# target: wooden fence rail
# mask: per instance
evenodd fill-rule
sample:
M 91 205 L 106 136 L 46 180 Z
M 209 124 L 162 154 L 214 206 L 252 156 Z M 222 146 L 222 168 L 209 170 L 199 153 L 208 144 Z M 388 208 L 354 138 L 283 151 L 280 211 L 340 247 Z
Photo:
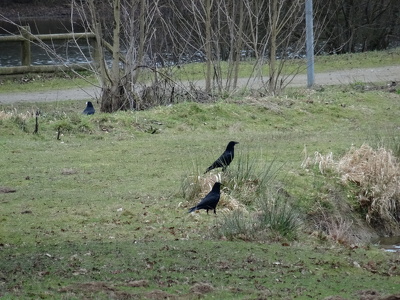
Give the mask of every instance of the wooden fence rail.
M 91 63 L 54 65 L 31 65 L 32 57 L 31 46 L 32 42 L 40 43 L 44 41 L 88 39 L 90 42 L 94 51 L 92 56 L 94 61 L 97 61 L 98 48 L 96 44 L 95 34 L 86 32 L 82 33 L 45 34 L 39 34 L 35 35 L 31 33 L 29 26 L 24 26 L 20 28 L 20 35 L 0 36 L 0 43 L 5 42 L 20 42 L 22 47 L 21 56 L 21 66 L 4 67 L 0 67 L 0 75 L 5 75 L 41 72 L 53 72 L 61 70 L 67 70 L 71 69 L 78 70 L 86 69 Z

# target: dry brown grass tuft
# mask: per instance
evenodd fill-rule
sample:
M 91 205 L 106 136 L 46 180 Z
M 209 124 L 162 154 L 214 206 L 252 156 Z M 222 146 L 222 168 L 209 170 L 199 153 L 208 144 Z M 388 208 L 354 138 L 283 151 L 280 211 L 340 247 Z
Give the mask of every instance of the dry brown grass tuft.
M 321 173 L 324 174 L 328 169 L 333 170 L 340 174 L 343 183 L 355 183 L 359 188 L 359 192 L 357 196 L 360 207 L 367 209 L 366 220 L 376 227 L 382 227 L 390 234 L 398 234 L 400 230 L 399 228 L 400 218 L 400 163 L 390 150 L 383 148 L 375 150 L 364 143 L 360 148 L 353 147 L 339 161 L 334 161 L 332 154 L 324 155 L 315 152 L 314 164 L 318 164 Z
M 215 182 L 221 182 L 223 173 L 219 172 L 215 174 L 211 173 L 204 177 L 198 175 L 197 181 L 200 187 L 200 194 L 199 194 L 201 198 L 205 197 L 211 190 Z M 224 187 L 222 185 L 221 190 L 221 197 L 218 205 L 226 211 L 226 210 L 231 211 L 240 208 L 244 209 L 244 205 L 242 204 L 236 199 L 229 194 L 223 192 Z
M 71 168 L 64 168 L 61 170 L 61 174 L 64 175 L 73 175 L 78 173 L 79 172 L 75 169 Z
M 321 238 L 326 238 L 337 242 L 341 244 L 347 245 L 356 244 L 360 242 L 355 233 L 355 227 L 352 220 L 345 218 L 348 216 L 342 216 L 342 213 L 338 212 L 334 213 L 327 213 L 325 209 L 319 204 L 321 203 L 316 203 L 314 209 L 313 215 L 313 219 L 315 223 L 314 227 L 318 230 L 312 234 Z
M 221 182 L 223 173 L 219 172 L 217 173 L 210 173 L 205 176 L 197 176 L 190 178 L 191 182 L 188 186 L 186 192 L 189 197 L 186 198 L 190 201 L 194 199 L 200 199 L 206 196 L 211 190 L 215 182 Z M 229 210 L 229 211 L 234 210 L 240 208 L 244 209 L 244 205 L 242 204 L 236 199 L 231 195 L 223 192 L 223 185 L 221 191 L 221 196 L 219 204 L 220 209 Z
M 15 110 L 9 112 L 1 111 L 0 112 L 0 120 L 8 120 L 15 117 L 19 118 L 23 120 L 26 120 L 34 116 L 35 114 L 36 113 L 32 111 L 28 111 L 24 113 L 18 113 L 16 109 L 13 109 Z
M 400 165 L 398 161 L 391 151 L 381 148 L 374 150 L 369 146 L 364 144 L 358 149 L 352 148 L 339 162 L 338 169 L 342 175 L 343 182 L 355 182 L 360 188 L 359 199 L 360 205 L 368 207 L 367 221 L 378 224 L 382 223 L 389 232 L 398 230 L 398 223 L 400 220 Z
M 303 151 L 304 158 L 301 167 L 307 169 L 311 167 L 313 165 L 318 165 L 321 174 L 325 174 L 327 170 L 330 170 L 334 168 L 335 163 L 333 158 L 333 154 L 331 151 L 330 153 L 326 155 L 322 155 L 322 154 L 318 152 L 314 152 L 314 159 L 313 159 L 308 155 L 308 151 L 306 146 L 305 144 Z
M 216 174 L 210 174 L 204 177 L 200 176 L 198 176 L 198 179 L 197 179 L 200 185 L 201 194 L 204 196 L 209 193 L 213 186 L 215 182 L 221 182 L 222 178 L 222 173 L 220 172 Z
M 221 195 L 219 203 L 220 207 L 225 211 L 231 211 L 239 209 L 246 211 L 246 209 L 244 205 L 238 200 L 233 197 L 232 195 L 224 193 L 221 193 Z
M 211 284 L 207 283 L 196 283 L 190 288 L 190 292 L 196 294 L 200 294 L 202 295 L 214 291 L 214 287 Z

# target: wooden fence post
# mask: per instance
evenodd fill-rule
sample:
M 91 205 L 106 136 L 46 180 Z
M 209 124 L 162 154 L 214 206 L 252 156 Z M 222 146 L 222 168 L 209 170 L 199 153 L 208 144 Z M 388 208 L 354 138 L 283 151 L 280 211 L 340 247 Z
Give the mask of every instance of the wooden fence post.
M 17 54 L 20 49 L 21 65 L 6 67 L 0 66 L 0 75 L 20 74 L 38 72 L 53 72 L 61 70 L 68 70 L 72 69 L 77 70 L 86 70 L 94 65 L 99 65 L 101 59 L 99 59 L 101 51 L 95 40 L 96 36 L 92 33 L 88 32 L 78 33 L 48 34 L 40 34 L 32 35 L 29 26 L 23 27 L 21 26 L 19 35 L 0 36 L 0 43 L 7 42 L 18 42 L 18 46 L 15 51 Z M 58 65 L 32 65 L 32 53 L 31 46 L 32 40 L 39 44 L 41 41 L 52 40 L 61 40 L 82 39 L 89 39 L 89 41 L 92 45 L 94 51 L 90 54 L 94 59 L 93 63 L 79 63 L 64 65 L 66 64 Z
M 22 66 L 30 66 L 31 64 L 31 39 L 30 37 L 31 33 L 30 26 L 22 26 L 20 32 L 21 30 L 21 35 L 22 35 L 24 39 L 22 43 L 22 51 L 21 55 L 22 55 L 21 59 L 22 63 Z

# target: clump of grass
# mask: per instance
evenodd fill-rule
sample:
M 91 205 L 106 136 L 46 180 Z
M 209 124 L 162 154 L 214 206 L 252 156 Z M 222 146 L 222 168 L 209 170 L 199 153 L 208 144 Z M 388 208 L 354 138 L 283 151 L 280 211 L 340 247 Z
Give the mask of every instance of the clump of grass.
M 90 133 L 94 132 L 94 125 L 92 120 L 83 115 L 76 113 L 72 113 L 68 115 L 61 114 L 52 125 L 54 130 L 61 130 L 62 132 L 81 133 Z
M 344 213 L 338 210 L 341 209 L 334 206 L 333 201 L 329 202 L 333 207 L 326 208 L 326 200 L 324 201 L 317 201 L 312 209 L 310 210 L 309 215 L 312 222 L 311 226 L 313 229 L 312 235 L 321 239 L 322 240 L 326 240 L 326 239 L 334 241 L 344 245 L 350 245 L 358 243 L 361 239 L 362 232 L 350 218 L 348 213 Z
M 77 131 L 83 133 L 91 133 L 94 131 L 94 127 L 92 122 L 86 118 L 80 118 L 79 123 L 77 123 L 76 128 Z
M 73 126 L 69 120 L 65 119 L 62 119 L 54 123 L 53 124 L 53 129 L 54 131 L 71 132 L 73 130 Z
M 7 120 L 14 116 L 13 112 L 10 112 L 0 111 L 0 120 Z
M 288 201 L 277 194 L 267 194 L 257 199 L 257 207 L 256 211 L 249 213 L 242 209 L 238 209 L 223 215 L 222 219 L 217 221 L 215 235 L 219 238 L 224 238 L 230 240 L 234 240 L 238 239 L 245 240 L 262 240 L 269 239 L 270 236 L 286 238 L 290 240 L 294 239 L 297 235 L 300 224 L 297 212 L 290 206 Z
M 28 132 L 27 121 L 32 118 L 36 114 L 32 111 L 20 112 L 18 112 L 18 110 L 14 108 L 13 110 L 6 112 L 8 111 L 0 111 L 0 122 L 4 122 L 11 121 L 11 123 L 15 125 L 24 132 Z
M 256 228 L 254 225 L 254 218 L 249 214 L 242 210 L 235 210 L 230 213 L 223 214 L 222 218 L 216 222 L 216 229 L 213 233 L 217 238 L 221 238 L 229 240 L 254 240 L 256 232 Z
M 223 172 L 215 173 L 208 173 L 206 176 L 200 175 L 198 170 L 197 175 L 185 175 L 182 180 L 181 187 L 182 194 L 183 198 L 191 203 L 199 200 L 208 194 L 212 188 L 215 182 L 222 182 Z M 231 211 L 240 208 L 245 208 L 239 201 L 239 200 L 232 196 L 229 191 L 226 187 L 222 186 L 220 199 L 219 204 L 219 210 L 226 211 Z
M 267 162 L 260 164 L 258 159 L 254 159 L 248 155 L 238 155 L 237 161 L 231 166 L 226 171 L 223 178 L 223 185 L 241 200 L 242 204 L 248 205 L 252 204 L 257 196 L 265 192 L 269 184 L 273 182 L 279 169 L 280 168 L 274 169 L 274 160 L 269 163 Z
M 259 224 L 260 229 L 270 229 L 284 237 L 291 239 L 295 238 L 298 229 L 300 224 L 297 212 L 293 209 L 286 198 L 282 196 L 278 193 L 274 194 L 267 194 L 263 196 L 258 199 L 259 212 L 258 216 Z
M 393 231 L 398 232 L 400 217 L 399 218 L 400 208 L 400 164 L 394 156 L 391 151 L 381 148 L 374 150 L 369 146 L 364 144 L 359 149 L 353 148 L 339 161 L 339 169 L 342 174 L 342 180 L 346 182 L 353 182 L 360 186 L 359 199 L 360 205 L 368 207 L 368 212 L 366 216 L 368 222 L 378 225 L 383 225 L 389 233 Z
M 222 183 L 222 191 L 219 205 L 226 209 L 231 210 L 253 204 L 256 198 L 266 190 L 269 184 L 273 182 L 278 170 L 274 168 L 274 161 L 266 163 L 260 167 L 257 160 L 253 159 L 248 155 L 238 155 L 237 160 L 235 157 L 235 164 L 230 165 L 225 172 L 210 172 L 203 175 L 198 166 L 194 165 L 194 171 L 187 174 L 182 178 L 181 189 L 183 198 L 190 201 L 194 199 L 198 199 L 206 195 L 211 189 L 214 183 L 218 181 Z
M 12 118 L 14 124 L 15 123 L 23 132 L 27 132 L 28 131 L 26 121 L 27 119 L 19 115 L 17 115 Z
M 393 155 L 392 151 L 384 148 L 379 148 L 376 150 L 364 143 L 360 148 L 352 147 L 342 158 L 337 161 L 333 160 L 331 154 L 326 156 L 316 153 L 315 159 L 315 163 L 319 165 L 319 170 L 323 173 L 330 169 L 340 174 L 342 183 L 347 184 L 352 184 L 357 186 L 357 195 L 358 203 L 361 209 L 366 212 L 365 219 L 377 229 L 382 229 L 389 234 L 398 234 L 400 231 L 399 227 L 400 219 L 400 165 L 398 159 Z
M 221 173 L 216 174 L 210 173 L 206 176 L 202 175 L 202 172 L 200 171 L 199 164 L 195 162 L 193 165 L 193 170 L 188 172 L 188 174 L 183 175 L 182 179 L 181 186 L 182 197 L 187 200 L 190 200 L 198 197 L 201 195 L 206 194 L 210 191 L 212 187 L 215 182 L 221 182 Z
M 382 148 L 391 149 L 392 153 L 399 159 L 400 159 L 400 141 L 399 132 L 398 128 L 389 128 L 383 133 L 385 134 L 376 134 L 372 139 L 371 137 L 372 143 L 374 146 L 375 144 L 377 148 Z

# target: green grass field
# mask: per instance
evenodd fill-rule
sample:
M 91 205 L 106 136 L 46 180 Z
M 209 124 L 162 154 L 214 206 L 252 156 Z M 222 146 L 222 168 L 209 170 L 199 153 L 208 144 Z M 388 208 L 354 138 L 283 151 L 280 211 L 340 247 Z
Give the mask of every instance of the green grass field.
M 184 103 L 142 111 L 83 116 L 84 101 L 37 103 L 22 103 L 0 106 L 0 299 L 316 299 L 338 296 L 348 299 L 360 299 L 374 292 L 382 296 L 400 293 L 399 253 L 388 253 L 364 239 L 357 239 L 353 232 L 360 228 L 359 236 L 368 231 L 364 212 L 357 208 L 354 193 L 357 187 L 340 185 L 337 175 L 325 176 L 313 168 L 302 169 L 305 145 L 310 156 L 316 151 L 339 158 L 353 146 L 359 147 L 365 142 L 374 147 L 383 146 L 394 149 L 398 144 L 400 112 L 400 94 L 388 92 L 386 88 L 367 91 L 356 85 L 323 88 L 317 91 L 290 89 L 278 97 L 224 99 L 211 104 Z M 269 224 L 261 230 L 255 230 L 252 223 L 260 212 L 257 200 L 269 200 L 277 189 L 282 193 L 296 216 L 296 226 L 287 237 Z M 225 184 L 216 215 L 202 211 L 188 215 L 187 209 L 196 204 L 204 193 L 187 193 L 197 180 L 206 184 L 219 175 Z M 219 174 L 219 169 L 203 176 L 204 171 L 224 149 L 230 140 L 238 141 L 235 158 L 226 174 Z M 243 181 L 228 181 L 227 177 L 249 164 L 255 173 L 270 175 L 265 187 L 257 192 L 251 188 L 260 181 L 260 175 L 246 177 Z M 336 217 L 339 237 L 317 227 L 316 220 L 326 221 L 316 217 L 320 211 Z M 33 134 L 35 123 L 34 111 L 40 110 L 38 134 Z M 243 219 L 230 219 L 233 211 L 243 211 Z M 227 227 L 220 230 L 224 220 L 235 220 Z M 239 203 L 240 210 L 233 209 L 231 203 Z
M 185 103 L 138 112 L 122 112 L 111 115 L 97 113 L 92 117 L 80 115 L 84 102 L 29 103 L 0 106 L 2 112 L 0 144 L 2 154 L 0 180 L 1 186 L 16 189 L 13 193 L 0 193 L 1 296 L 5 299 L 36 298 L 78 299 L 87 298 L 105 299 L 152 298 L 259 299 L 323 298 L 332 295 L 358 300 L 357 292 L 372 289 L 382 294 L 399 293 L 398 254 L 387 253 L 367 243 L 341 245 L 336 241 L 313 234 L 307 221 L 316 204 L 329 195 L 324 177 L 301 168 L 305 143 L 309 152 L 333 153 L 338 158 L 352 146 L 392 139 L 398 135 L 400 95 L 382 90 L 365 92 L 349 87 L 333 87 L 317 92 L 293 89 L 281 97 L 240 100 L 229 99 L 212 104 Z M 187 215 L 187 209 L 201 198 L 186 199 L 181 190 L 185 178 L 200 176 L 205 168 L 222 152 L 230 139 L 239 141 L 236 157 L 229 169 L 235 170 L 241 158 L 249 157 L 259 166 L 273 164 L 276 174 L 273 184 L 284 186 L 303 224 L 293 239 L 262 233 L 251 241 L 240 235 L 232 241 L 214 235 L 219 221 L 230 213 L 222 202 L 217 209 L 217 216 L 204 212 Z M 225 189 L 223 193 L 232 195 L 250 211 L 256 209 L 253 200 Z M 27 113 L 40 108 L 39 134 L 33 135 L 34 118 Z M 62 134 L 57 141 L 58 127 Z

